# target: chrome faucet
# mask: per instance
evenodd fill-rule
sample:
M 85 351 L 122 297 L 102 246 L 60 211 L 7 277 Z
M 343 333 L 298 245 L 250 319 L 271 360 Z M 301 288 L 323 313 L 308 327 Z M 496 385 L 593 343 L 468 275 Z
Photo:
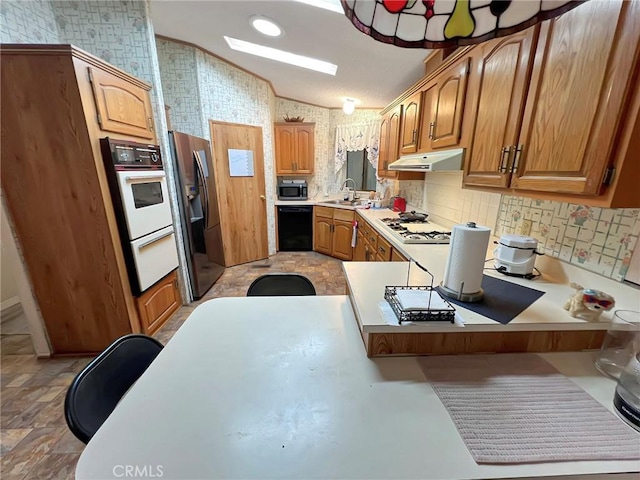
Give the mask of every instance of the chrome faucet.
M 347 186 L 347 182 L 351 181 L 353 184 L 353 198 L 349 199 L 352 201 L 356 200 L 356 181 L 350 178 L 347 178 L 343 183 L 339 191 L 343 191 L 346 187 L 347 189 L 347 195 L 349 196 L 350 191 Z

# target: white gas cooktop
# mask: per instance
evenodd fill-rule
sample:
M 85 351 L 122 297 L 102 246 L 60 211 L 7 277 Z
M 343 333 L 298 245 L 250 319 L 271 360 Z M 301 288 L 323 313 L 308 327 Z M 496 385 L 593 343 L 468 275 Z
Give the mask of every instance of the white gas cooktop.
M 399 218 L 386 218 L 377 220 L 385 226 L 386 230 L 400 242 L 407 244 L 446 244 L 450 243 L 450 230 L 427 220 L 416 222 L 406 222 Z

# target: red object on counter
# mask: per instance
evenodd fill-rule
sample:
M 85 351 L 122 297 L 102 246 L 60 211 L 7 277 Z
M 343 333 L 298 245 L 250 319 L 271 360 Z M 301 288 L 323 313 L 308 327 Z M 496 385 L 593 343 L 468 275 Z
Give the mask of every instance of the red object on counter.
M 402 198 L 404 197 L 394 197 L 393 205 L 392 209 L 395 213 L 396 212 L 402 213 L 406 211 L 406 199 Z

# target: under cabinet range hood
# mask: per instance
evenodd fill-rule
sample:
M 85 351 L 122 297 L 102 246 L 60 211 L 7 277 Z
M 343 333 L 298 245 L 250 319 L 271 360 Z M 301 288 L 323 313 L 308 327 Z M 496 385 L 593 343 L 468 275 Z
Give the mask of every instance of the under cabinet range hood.
M 462 169 L 464 154 L 466 149 L 452 149 L 444 151 L 412 154 L 403 156 L 398 160 L 388 165 L 388 170 L 403 171 L 458 171 Z

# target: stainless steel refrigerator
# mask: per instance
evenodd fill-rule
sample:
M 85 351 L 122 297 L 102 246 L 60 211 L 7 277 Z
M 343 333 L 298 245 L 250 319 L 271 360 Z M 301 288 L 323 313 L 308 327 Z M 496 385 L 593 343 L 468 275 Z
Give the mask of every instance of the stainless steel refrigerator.
M 211 287 L 224 271 L 224 254 L 220 224 L 220 219 L 210 144 L 208 140 L 174 131 L 169 132 L 180 196 L 178 195 L 181 213 L 181 222 L 186 245 L 192 295 L 196 299 L 201 298 Z

